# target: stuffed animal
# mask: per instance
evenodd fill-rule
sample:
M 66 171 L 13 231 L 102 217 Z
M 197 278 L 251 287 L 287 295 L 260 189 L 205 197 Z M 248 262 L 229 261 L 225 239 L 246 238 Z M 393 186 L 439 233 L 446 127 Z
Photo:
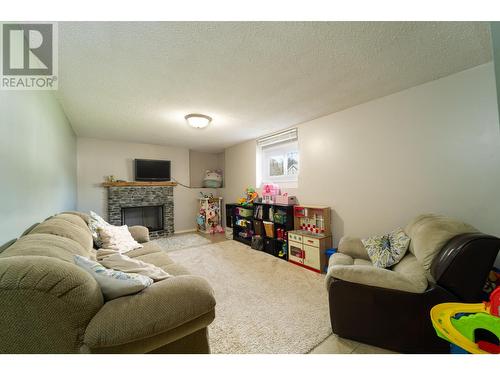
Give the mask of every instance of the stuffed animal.
M 220 170 L 206 170 L 205 172 L 205 176 L 203 180 L 203 186 L 209 188 L 218 188 L 222 187 L 222 171 Z
M 255 200 L 258 196 L 258 194 L 253 187 L 248 187 L 245 192 L 245 197 L 240 198 L 237 202 L 243 206 L 247 206 L 252 205 Z

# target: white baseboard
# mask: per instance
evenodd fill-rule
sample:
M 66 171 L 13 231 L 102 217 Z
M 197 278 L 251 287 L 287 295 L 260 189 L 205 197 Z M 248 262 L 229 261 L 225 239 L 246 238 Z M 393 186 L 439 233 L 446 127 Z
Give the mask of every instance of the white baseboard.
M 195 228 L 191 229 L 177 231 L 174 231 L 174 234 L 179 234 L 192 232 L 196 232 L 198 230 Z

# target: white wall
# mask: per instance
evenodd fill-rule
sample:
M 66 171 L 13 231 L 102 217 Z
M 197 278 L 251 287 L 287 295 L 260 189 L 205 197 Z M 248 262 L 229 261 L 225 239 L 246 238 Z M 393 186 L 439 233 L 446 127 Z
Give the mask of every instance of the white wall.
M 419 213 L 432 212 L 448 215 L 466 221 L 487 233 L 500 235 L 500 138 L 493 67 L 490 63 L 422 85 L 299 125 L 300 173 L 298 189 L 290 190 L 303 203 L 330 205 L 333 210 L 333 230 L 336 242 L 344 234 L 363 236 L 386 232 L 398 226 L 402 226 Z M 255 185 L 255 140 L 226 149 L 226 202 L 234 201 L 247 185 Z
M 193 150 L 189 150 L 190 166 L 190 186 L 199 187 L 203 186 L 203 179 L 204 179 L 206 170 L 210 170 L 217 169 L 223 171 L 224 167 L 224 153 L 213 153 L 201 152 Z
M 105 176 L 113 175 L 118 179 L 134 181 L 133 160 L 137 158 L 171 160 L 171 176 L 181 183 L 188 185 L 190 181 L 189 170 L 189 150 L 185 148 L 134 143 L 109 141 L 87 138 L 78 138 L 78 210 L 86 212 L 93 210 L 107 219 L 107 190 L 101 186 Z M 180 186 L 174 187 L 174 226 L 176 232 L 190 230 L 195 228 L 195 216 L 197 212 L 197 199 L 200 189 L 190 189 Z M 204 192 L 211 192 L 211 189 L 203 189 Z
M 76 206 L 76 137 L 63 111 L 52 93 L 39 91 L 0 91 L 0 177 L 0 244 L 17 237 L 31 225 L 61 211 L 74 210 Z

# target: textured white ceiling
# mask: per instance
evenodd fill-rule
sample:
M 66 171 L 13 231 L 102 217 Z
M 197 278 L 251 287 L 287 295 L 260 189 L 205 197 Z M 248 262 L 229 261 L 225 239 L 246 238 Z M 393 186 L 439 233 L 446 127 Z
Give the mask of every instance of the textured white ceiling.
M 205 22 L 64 22 L 59 24 L 59 90 L 57 95 L 74 129 L 79 136 L 181 146 L 204 151 L 219 151 L 228 146 L 331 113 L 484 63 L 491 60 L 489 29 L 487 23 L 457 22 Z M 207 114 L 214 119 L 211 126 L 203 130 L 188 128 L 183 116 L 192 112 Z

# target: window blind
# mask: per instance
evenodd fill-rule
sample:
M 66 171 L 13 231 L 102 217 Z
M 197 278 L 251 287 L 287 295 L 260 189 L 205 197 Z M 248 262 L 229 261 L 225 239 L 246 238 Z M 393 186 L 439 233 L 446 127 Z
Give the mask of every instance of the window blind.
M 262 148 L 266 148 L 270 146 L 273 146 L 280 143 L 298 141 L 298 128 L 293 128 L 266 136 L 257 139 L 257 145 Z

